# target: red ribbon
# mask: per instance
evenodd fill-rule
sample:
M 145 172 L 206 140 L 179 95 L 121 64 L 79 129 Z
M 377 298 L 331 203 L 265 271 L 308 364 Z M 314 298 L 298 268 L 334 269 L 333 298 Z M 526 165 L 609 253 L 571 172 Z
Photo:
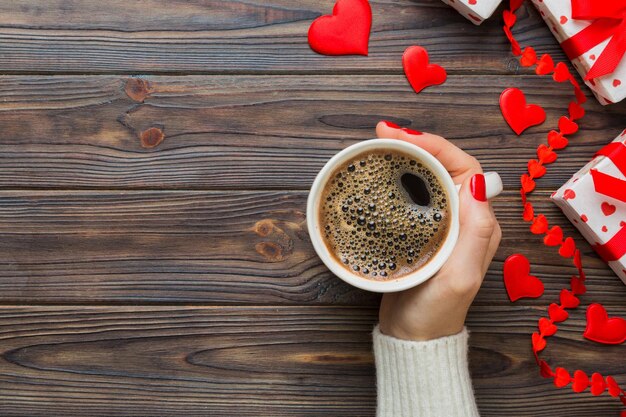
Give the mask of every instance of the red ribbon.
M 588 80 L 612 73 L 620 62 L 626 51 L 626 0 L 571 0 L 572 6 L 572 19 L 592 20 L 590 25 L 570 38 L 560 43 L 569 59 L 572 60 L 612 36 L 609 42 L 585 77 Z
M 592 169 L 590 172 L 593 180 L 595 191 L 601 194 L 606 195 L 626 203 L 626 181 Z M 604 244 L 598 244 L 593 246 L 594 250 L 598 253 L 603 260 L 607 262 L 617 260 L 626 254 L 626 225 L 624 225 L 617 234 Z M 622 142 L 612 142 L 596 153 L 596 156 L 604 156 L 608 158 L 612 161 L 622 174 L 626 175 L 626 143 Z

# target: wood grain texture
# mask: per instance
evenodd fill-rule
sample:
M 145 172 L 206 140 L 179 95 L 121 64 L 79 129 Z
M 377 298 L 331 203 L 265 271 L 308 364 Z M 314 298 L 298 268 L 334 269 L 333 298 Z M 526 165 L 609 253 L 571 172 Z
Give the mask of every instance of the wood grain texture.
M 282 416 L 318 416 L 322 415 L 373 416 L 375 404 L 374 372 L 370 337 L 377 313 L 376 309 L 332 307 L 13 307 L 0 307 L 0 413 L 4 416 L 58 415 L 67 416 L 89 415 Z M 542 309 L 507 307 L 474 307 L 467 322 L 472 332 L 470 359 L 474 384 L 482 416 L 567 416 L 617 415 L 620 403 L 607 395 L 592 397 L 589 393 L 575 394 L 568 388 L 557 389 L 539 376 L 529 346 L 529 334 Z M 576 312 L 550 341 L 545 357 L 551 364 L 614 375 L 622 383 L 626 377 L 626 367 L 620 347 L 602 347 L 582 339 L 583 317 Z M 613 314 L 626 314 L 624 306 L 613 309 Z
M 548 79 L 531 76 L 451 76 L 445 84 L 415 95 L 402 75 L 378 76 L 285 76 L 211 76 L 127 78 L 111 76 L 21 77 L 0 76 L 0 122 L 3 132 L 0 142 L 0 187 L 31 188 L 308 189 L 314 177 L 328 159 L 339 150 L 360 140 L 372 138 L 377 121 L 386 119 L 421 130 L 439 133 L 478 158 L 486 169 L 499 171 L 508 187 L 516 187 L 527 162 L 567 106 L 570 91 Z M 591 98 L 582 128 L 559 160 L 538 183 L 539 188 L 556 189 L 589 160 L 597 149 L 611 140 L 621 131 L 626 115 L 626 103 L 603 108 Z M 548 122 L 518 138 L 503 121 L 498 104 L 499 94 L 508 86 L 517 86 L 525 91 L 530 102 L 542 104 L 548 112 Z
M 318 55 L 309 48 L 307 41 L 308 28 L 314 19 L 332 11 L 334 0 L 280 0 L 256 1 L 152 0 L 131 2 L 123 0 L 51 0 L 44 3 L 37 0 L 14 0 L 0 4 L 0 73 L 189 73 L 352 72 L 400 72 L 399 61 L 403 51 L 414 43 L 427 48 L 433 59 L 451 71 L 468 72 L 505 73 L 512 69 L 518 71 L 519 67 L 511 57 L 500 18 L 495 17 L 477 28 L 439 0 L 376 0 L 371 2 L 375 16 L 373 24 L 369 56 L 331 58 Z M 530 4 L 520 14 L 515 31 L 523 43 L 530 41 L 540 52 L 550 52 L 560 61 L 565 57 L 557 43 Z
M 2 303 L 108 303 L 165 302 L 281 304 L 285 303 L 375 305 L 379 297 L 346 285 L 329 272 L 316 255 L 309 241 L 305 220 L 307 192 L 298 191 L 202 192 L 150 191 L 2 191 L 0 197 L 0 298 Z M 542 278 L 546 286 L 546 296 L 541 300 L 521 302 L 527 305 L 542 305 L 555 298 L 575 270 L 550 250 L 546 251 L 520 218 L 519 200 L 516 192 L 508 192 L 493 202 L 504 233 L 503 242 L 477 300 L 479 304 L 508 305 L 502 282 L 501 270 L 504 259 L 515 251 L 529 255 L 533 264 L 533 273 Z M 575 237 L 584 254 L 589 289 L 594 298 L 608 304 L 623 304 L 626 288 L 605 264 L 601 261 L 544 193 L 537 200 L 536 208 Z

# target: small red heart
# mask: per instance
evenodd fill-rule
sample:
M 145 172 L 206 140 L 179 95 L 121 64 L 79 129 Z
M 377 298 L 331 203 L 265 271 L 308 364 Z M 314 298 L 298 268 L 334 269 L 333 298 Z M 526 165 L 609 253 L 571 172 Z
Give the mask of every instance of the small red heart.
M 613 397 L 618 397 L 621 393 L 621 389 L 614 378 L 611 376 L 607 376 L 606 381 L 608 389 L 609 394 Z
M 595 60 L 596 58 L 595 54 L 592 54 L 588 57 L 592 60 Z
M 571 75 L 568 68 L 566 64 L 562 62 L 560 62 L 556 64 L 554 71 L 553 77 L 554 81 L 559 82 L 564 82 L 570 79 Z
M 531 203 L 527 201 L 524 205 L 523 214 L 523 218 L 525 221 L 529 221 L 533 220 L 534 216 L 534 209 Z
M 513 254 L 506 259 L 504 263 L 503 273 L 505 286 L 509 297 L 512 303 L 523 297 L 534 298 L 540 297 L 544 291 L 544 286 L 542 282 L 534 276 L 530 275 L 530 264 L 527 258 L 520 254 Z
M 568 139 L 559 133 L 553 130 L 551 130 L 548 134 L 548 142 L 551 147 L 558 150 L 561 149 L 565 148 L 568 144 Z
M 567 237 L 563 242 L 559 250 L 559 255 L 565 258 L 569 258 L 573 256 L 576 249 L 575 243 L 572 237 Z
M 576 197 L 576 193 L 571 189 L 566 189 L 563 194 L 563 196 L 564 200 L 568 200 L 573 199 Z
M 537 59 L 536 52 L 532 47 L 526 47 L 523 52 L 520 61 L 521 65 L 525 67 L 529 67 L 537 63 Z
M 538 327 L 539 329 L 541 334 L 545 337 L 551 336 L 555 334 L 557 330 L 557 326 L 552 323 L 549 319 L 545 318 L 540 318 L 538 323 Z
M 506 27 L 510 28 L 515 25 L 516 21 L 516 15 L 510 11 L 506 9 L 503 13 L 503 17 Z
M 566 369 L 560 367 L 556 367 L 555 372 L 554 385 L 559 388 L 561 388 L 567 386 L 571 381 L 571 377 L 569 373 Z
M 588 221 L 588 217 L 584 214 L 581 215 L 581 219 L 583 222 L 587 222 Z
M 478 2 L 475 0 L 470 0 L 468 2 L 470 5 L 474 5 Z
M 535 160 L 529 160 L 527 165 L 528 171 L 533 178 L 539 178 L 546 174 L 546 167 L 542 165 L 539 161 Z
M 602 232 L 607 232 L 608 230 L 607 226 L 605 225 L 603 225 L 601 229 Z
M 607 202 L 603 202 L 601 205 L 601 209 L 603 213 L 605 216 L 609 216 L 616 212 L 616 206 L 611 204 Z
M 517 135 L 520 135 L 523 131 L 532 126 L 544 123 L 546 116 L 544 109 L 538 105 L 532 104 L 527 105 L 525 95 L 520 89 L 514 88 L 507 88 L 502 93 L 500 97 L 500 107 L 505 120 Z
M 545 233 L 548 229 L 548 222 L 546 218 L 543 214 L 540 214 L 534 219 L 532 225 L 531 223 L 530 229 L 533 234 L 541 234 Z
M 434 64 L 429 64 L 429 59 L 427 51 L 423 48 L 419 46 L 411 46 L 405 50 L 402 59 L 405 74 L 410 84 L 416 93 L 427 87 L 434 85 L 441 84 L 446 81 L 447 76 L 446 72 L 441 66 Z
M 568 20 L 566 16 L 561 16 L 560 18 L 560 22 L 561 24 L 565 24 Z
M 583 280 L 578 277 L 574 276 L 573 276 L 570 282 L 570 286 L 574 295 L 583 295 L 585 294 L 587 290 Z
M 557 158 L 557 154 L 550 149 L 549 147 L 544 144 L 540 144 L 537 149 L 537 155 L 539 159 L 540 160 L 544 163 L 548 164 L 554 162 Z
M 368 47 L 372 21 L 372 12 L 368 0 L 338 0 L 334 7 L 332 15 L 324 15 L 314 20 L 309 29 L 308 34 L 309 45 L 314 51 L 323 55 L 368 55 Z
M 534 189 L 536 185 L 535 181 L 527 174 L 523 174 L 521 177 L 521 185 L 524 192 L 528 193 L 534 190 Z
M 560 245 L 563 241 L 563 232 L 560 226 L 553 226 L 547 233 L 544 238 L 544 244 L 548 246 L 555 246 Z
M 545 340 L 539 333 L 535 332 L 532 335 L 532 347 L 534 352 L 539 352 L 543 350 L 546 346 L 547 344 Z
M 567 117 L 563 116 L 559 119 L 558 126 L 561 134 L 566 135 L 576 133 L 578 130 L 578 124 L 572 121 Z
M 569 317 L 569 313 L 562 307 L 555 303 L 551 303 L 549 307 L 548 308 L 548 313 L 550 317 L 551 320 L 555 322 L 560 322 L 564 321 Z
M 620 344 L 626 341 L 626 320 L 622 318 L 618 317 L 609 318 L 606 309 L 600 304 L 591 304 L 587 309 L 587 325 L 583 335 L 587 339 L 600 343 L 607 344 Z
M 574 375 L 572 387 L 573 391 L 579 393 L 584 391 L 590 384 L 589 378 L 586 373 L 580 370 L 575 370 Z
M 540 371 L 540 373 L 543 378 L 549 378 L 554 376 L 554 374 L 552 370 L 546 361 L 542 359 L 539 363 Z
M 615 87 L 619 87 L 617 86 L 621 85 L 621 81 L 618 79 L 614 79 L 612 83 L 612 85 Z
M 596 372 L 596 373 L 592 374 L 591 385 L 591 391 L 592 395 L 597 396 L 601 395 L 605 390 L 607 386 L 606 382 L 601 374 Z
M 574 120 L 582 118 L 584 116 L 585 112 L 584 108 L 577 103 L 573 101 L 569 104 L 568 110 L 570 117 L 571 120 Z
M 562 307 L 567 308 L 576 308 L 580 303 L 580 301 L 573 293 L 566 289 L 562 289 L 560 295 L 560 302 Z
M 552 73 L 554 70 L 554 63 L 552 57 L 548 54 L 543 54 L 539 60 L 535 72 L 539 75 L 546 75 Z

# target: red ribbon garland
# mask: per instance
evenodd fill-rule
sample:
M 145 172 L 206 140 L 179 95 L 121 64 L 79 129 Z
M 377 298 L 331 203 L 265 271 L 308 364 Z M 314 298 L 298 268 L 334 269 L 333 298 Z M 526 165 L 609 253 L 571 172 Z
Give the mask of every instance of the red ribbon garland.
M 572 60 L 612 36 L 609 42 L 585 77 L 588 80 L 612 73 L 620 62 L 626 51 L 626 0 L 572 0 L 572 19 L 592 20 L 590 25 L 575 35 L 564 41 L 561 45 L 569 59 Z

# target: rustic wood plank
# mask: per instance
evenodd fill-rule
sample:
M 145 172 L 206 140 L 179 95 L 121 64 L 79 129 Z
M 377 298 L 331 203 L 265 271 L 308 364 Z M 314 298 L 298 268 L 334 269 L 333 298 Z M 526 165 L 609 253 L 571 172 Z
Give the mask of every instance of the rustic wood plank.
M 155 0 L 132 2 L 121 0 L 49 0 L 44 5 L 38 0 L 14 0 L 0 4 L 0 73 L 186 73 L 251 72 L 258 73 L 281 72 L 401 72 L 400 58 L 403 51 L 413 43 L 427 47 L 431 56 L 450 71 L 504 73 L 519 71 L 519 67 L 511 56 L 506 39 L 502 32 L 499 14 L 478 28 L 438 0 L 410 0 L 372 1 L 374 18 L 369 57 L 349 57 L 331 58 L 318 55 L 308 48 L 307 33 L 310 23 L 317 17 L 331 12 L 335 0 L 302 0 L 295 3 L 289 0 L 251 1 Z M 522 42 L 530 41 L 542 52 L 550 52 L 559 60 L 565 59 L 562 50 L 534 9 L 529 4 L 519 15 L 516 33 Z
M 0 200 L 0 303 L 144 303 L 169 302 L 275 304 L 290 303 L 375 305 L 379 297 L 344 284 L 325 268 L 313 250 L 308 237 L 305 221 L 306 191 L 199 192 L 126 191 L 1 191 Z M 478 304 L 508 304 L 501 278 L 502 261 L 511 253 L 522 252 L 533 260 L 533 273 L 545 280 L 546 296 L 541 300 L 520 302 L 527 305 L 543 305 L 555 298 L 575 270 L 551 251 L 543 248 L 521 220 L 517 192 L 507 192 L 493 203 L 503 228 L 504 240 L 477 300 Z M 590 295 L 596 301 L 621 305 L 626 295 L 626 288 L 605 264 L 601 261 L 543 192 L 535 207 L 576 237 L 585 255 Z
M 166 415 L 317 416 L 322 415 L 373 416 L 375 404 L 374 374 L 370 332 L 377 316 L 376 309 L 340 307 L 87 307 L 0 307 L 0 413 L 9 416 L 56 415 Z M 607 396 L 593 397 L 588 393 L 574 395 L 569 388 L 558 390 L 539 376 L 529 346 L 529 334 L 542 310 L 520 307 L 474 307 L 467 322 L 472 332 L 470 358 L 474 384 L 482 416 L 567 416 L 617 415 L 620 402 Z M 585 341 L 581 335 L 584 325 L 583 312 L 575 312 L 551 340 L 545 358 L 554 365 L 612 374 L 623 383 L 626 373 L 622 347 L 605 347 Z M 611 313 L 624 315 L 626 311 L 622 305 Z
M 480 159 L 486 169 L 500 171 L 507 187 L 515 187 L 527 161 L 563 112 L 570 97 L 566 87 L 535 76 L 451 76 L 446 84 L 415 95 L 402 75 L 380 76 L 201 76 L 130 79 L 113 76 L 25 77 L 0 76 L 0 125 L 3 129 L 0 144 L 0 187 L 21 188 L 72 188 L 307 189 L 318 171 L 333 154 L 350 144 L 373 136 L 376 123 L 383 118 L 425 131 L 438 132 Z M 580 132 L 538 185 L 554 190 L 590 159 L 596 150 L 619 133 L 626 115 L 626 103 L 603 108 L 591 98 Z M 517 138 L 502 119 L 498 105 L 499 93 L 509 85 L 523 88 L 530 101 L 543 105 L 549 114 L 548 122 Z

